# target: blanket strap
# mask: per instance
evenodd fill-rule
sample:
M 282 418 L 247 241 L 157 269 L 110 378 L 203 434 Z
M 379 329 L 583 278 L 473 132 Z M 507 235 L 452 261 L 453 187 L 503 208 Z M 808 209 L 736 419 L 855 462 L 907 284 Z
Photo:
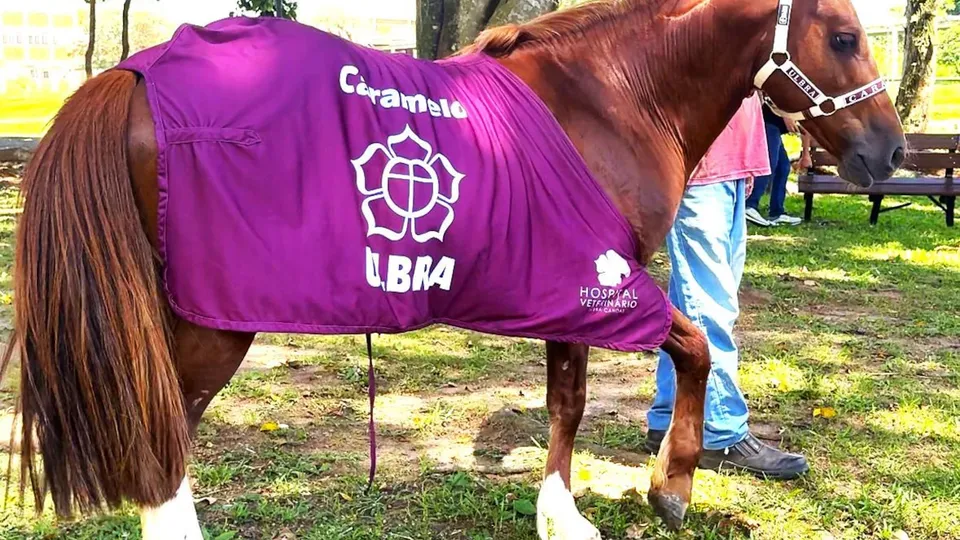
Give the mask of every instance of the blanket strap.
M 376 392 L 376 379 L 372 351 L 372 334 L 366 334 L 366 342 L 368 358 L 368 387 L 370 411 L 369 412 L 369 430 L 370 452 L 370 470 L 368 484 L 366 491 L 369 492 L 372 487 L 377 467 L 376 438 L 376 434 L 374 418 L 374 408 Z

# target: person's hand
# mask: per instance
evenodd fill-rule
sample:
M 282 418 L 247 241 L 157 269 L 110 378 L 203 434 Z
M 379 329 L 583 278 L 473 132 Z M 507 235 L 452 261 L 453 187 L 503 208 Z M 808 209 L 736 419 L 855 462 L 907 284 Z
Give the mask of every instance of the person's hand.
M 789 132 L 794 133 L 800 133 L 800 127 L 797 122 L 793 120 L 788 118 L 783 118 L 784 122 Z
M 751 176 L 746 178 L 745 193 L 746 197 L 750 197 L 752 194 L 754 188 L 755 180 L 753 176 Z
M 813 165 L 811 155 L 811 148 L 813 141 L 811 135 L 804 131 L 801 135 L 802 142 L 801 143 L 801 154 L 797 164 L 798 171 L 809 170 Z

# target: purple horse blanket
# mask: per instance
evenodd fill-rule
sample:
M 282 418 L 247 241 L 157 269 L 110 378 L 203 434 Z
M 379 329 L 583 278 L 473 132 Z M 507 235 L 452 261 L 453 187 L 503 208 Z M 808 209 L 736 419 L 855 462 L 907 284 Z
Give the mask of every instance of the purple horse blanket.
M 202 326 L 226 330 L 332 334 L 397 333 L 439 323 L 495 334 L 574 342 L 625 351 L 652 350 L 663 343 L 672 321 L 665 296 L 635 259 L 635 238 L 627 222 L 603 192 L 549 110 L 523 82 L 486 55 L 473 54 L 434 63 L 368 49 L 310 27 L 280 19 L 231 18 L 203 27 L 182 25 L 170 41 L 137 54 L 117 67 L 136 72 L 145 80 L 159 147 L 159 239 L 167 297 L 177 315 Z

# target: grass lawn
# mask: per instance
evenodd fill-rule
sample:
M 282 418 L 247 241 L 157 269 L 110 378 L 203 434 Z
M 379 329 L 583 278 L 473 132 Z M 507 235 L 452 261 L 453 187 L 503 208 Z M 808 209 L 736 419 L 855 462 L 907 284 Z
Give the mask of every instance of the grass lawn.
M 32 137 L 42 135 L 47 129 L 50 122 L 69 94 L 43 92 L 27 95 L 19 94 L 12 94 L 0 95 L 0 136 L 21 137 Z
M 956 126 L 960 125 L 960 83 L 942 83 L 937 85 L 934 95 L 934 101 L 933 120 L 934 124 L 952 124 L 954 131 L 958 129 Z
M 573 468 L 579 509 L 609 538 L 792 539 L 890 539 L 960 539 L 960 233 L 944 226 L 941 212 L 919 198 L 912 207 L 882 216 L 878 227 L 868 226 L 869 202 L 863 197 L 818 197 L 813 223 L 790 229 L 751 229 L 739 334 L 743 347 L 742 386 L 752 407 L 752 423 L 760 435 L 810 458 L 814 471 L 806 478 L 785 484 L 699 470 L 686 530 L 675 535 L 664 530 L 644 500 L 653 460 L 641 450 L 645 429 L 644 413 L 652 398 L 655 357 L 594 350 L 590 367 L 589 400 Z M 202 427 L 191 468 L 200 515 L 209 539 L 535 539 L 535 519 L 531 514 L 544 462 L 547 431 L 543 344 L 437 327 L 411 334 L 374 339 L 381 387 L 377 410 L 381 465 L 374 491 L 364 494 L 367 469 L 365 354 L 362 338 L 262 334 L 242 371 L 213 404 Z M 48 511 L 38 518 L 12 494 L 0 514 L 0 539 L 138 539 L 138 522 L 133 510 L 78 523 L 56 523 Z M 0 211 L 0 299 L 9 304 L 13 217 Z M 15 203 L 14 188 L 7 187 L 0 201 L 7 210 Z M 9 380 L 0 395 L 4 408 L 12 403 Z M 802 200 L 792 195 L 787 209 L 799 214 Z M 668 271 L 661 257 L 654 270 L 661 278 Z M 9 328 L 9 305 L 2 305 L 0 315 Z M 262 430 L 271 421 L 287 428 Z

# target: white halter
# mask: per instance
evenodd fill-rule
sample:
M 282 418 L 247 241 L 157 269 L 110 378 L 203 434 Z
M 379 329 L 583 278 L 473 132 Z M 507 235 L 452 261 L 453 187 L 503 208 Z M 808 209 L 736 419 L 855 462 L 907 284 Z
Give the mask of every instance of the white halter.
M 759 91 L 776 71 L 782 72 L 813 101 L 814 106 L 800 112 L 790 113 L 778 108 L 769 97 L 764 97 L 773 112 L 779 116 L 796 121 L 832 115 L 839 110 L 874 97 L 885 90 L 885 84 L 881 78 L 839 97 L 829 97 L 822 91 L 792 62 L 788 47 L 788 39 L 793 0 L 779 0 L 778 13 L 773 48 L 769 59 L 756 75 L 754 82 L 755 86 Z M 832 104 L 828 111 L 823 108 L 825 104 Z M 783 61 L 777 62 L 778 55 Z

